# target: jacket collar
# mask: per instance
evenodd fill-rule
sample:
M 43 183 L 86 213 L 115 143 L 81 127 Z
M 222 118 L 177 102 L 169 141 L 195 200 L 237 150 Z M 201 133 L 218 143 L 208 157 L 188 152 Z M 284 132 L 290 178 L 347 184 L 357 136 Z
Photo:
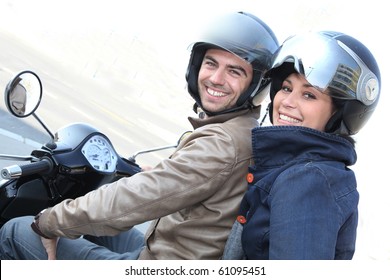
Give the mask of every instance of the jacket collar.
M 228 113 L 220 115 L 212 116 L 206 116 L 205 117 L 204 112 L 200 112 L 198 118 L 190 117 L 188 118 L 194 129 L 210 124 L 223 123 L 231 119 L 241 116 L 245 116 L 249 114 L 250 117 L 257 119 L 259 119 L 260 115 L 260 107 L 255 107 L 257 108 L 241 110 L 236 112 Z
M 309 160 L 321 161 L 326 160 L 333 160 L 343 162 L 348 166 L 355 164 L 357 159 L 356 151 L 353 146 L 349 141 L 339 136 L 304 127 L 290 126 L 268 126 L 266 127 L 257 127 L 252 130 L 252 143 L 255 162 L 256 166 L 269 167 L 280 166 L 292 161 Z

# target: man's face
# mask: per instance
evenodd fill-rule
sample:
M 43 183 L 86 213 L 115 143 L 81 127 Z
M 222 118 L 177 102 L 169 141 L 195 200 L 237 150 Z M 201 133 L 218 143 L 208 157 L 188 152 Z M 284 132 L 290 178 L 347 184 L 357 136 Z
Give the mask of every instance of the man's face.
M 249 86 L 252 80 L 253 74 L 252 66 L 247 62 L 232 53 L 218 49 L 208 49 L 204 57 L 199 73 L 198 82 L 199 95 L 204 109 L 211 112 L 217 112 L 234 107 L 239 97 Z

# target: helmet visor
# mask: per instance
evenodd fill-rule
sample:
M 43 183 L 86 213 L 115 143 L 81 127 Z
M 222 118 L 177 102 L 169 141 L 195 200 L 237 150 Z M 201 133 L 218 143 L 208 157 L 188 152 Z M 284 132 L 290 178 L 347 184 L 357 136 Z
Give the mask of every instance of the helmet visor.
M 306 34 L 308 35 L 295 36 L 287 39 L 276 53 L 273 59 L 273 69 L 278 67 L 285 63 L 293 63 L 296 71 L 304 76 L 309 83 L 320 90 L 338 99 L 354 100 L 358 100 L 367 105 L 371 105 L 376 99 L 379 93 L 379 84 L 378 79 L 352 50 L 340 41 L 318 34 Z

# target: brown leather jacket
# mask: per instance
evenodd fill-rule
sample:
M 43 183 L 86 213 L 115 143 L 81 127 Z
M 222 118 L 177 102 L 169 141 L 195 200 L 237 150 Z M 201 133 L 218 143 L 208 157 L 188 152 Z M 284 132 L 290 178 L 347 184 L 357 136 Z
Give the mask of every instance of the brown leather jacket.
M 146 234 L 146 247 L 140 254 L 140 259 L 219 259 L 222 255 L 225 243 L 233 224 L 243 195 L 247 187 L 246 176 L 252 155 L 251 140 L 251 129 L 258 125 L 259 109 L 254 109 L 201 119 L 189 119 L 195 130 L 192 134 L 184 139 L 169 159 L 164 160 L 152 169 L 104 186 L 84 196 L 74 200 L 67 200 L 45 211 L 40 218 L 40 230 L 49 237 L 62 236 L 75 239 L 84 234 L 100 236 L 117 234 L 143 222 L 156 219 L 151 225 Z

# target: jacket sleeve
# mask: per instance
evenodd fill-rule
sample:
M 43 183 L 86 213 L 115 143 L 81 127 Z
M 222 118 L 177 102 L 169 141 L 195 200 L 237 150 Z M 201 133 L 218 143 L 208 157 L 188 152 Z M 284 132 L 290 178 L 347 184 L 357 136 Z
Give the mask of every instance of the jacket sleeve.
M 68 199 L 49 209 L 40 217 L 40 230 L 49 237 L 60 236 L 75 238 L 86 234 L 98 236 L 117 234 L 143 222 L 167 215 L 195 204 L 211 196 L 222 186 L 236 163 L 237 157 L 235 149 L 231 144 L 232 138 L 219 126 L 209 126 L 205 129 L 199 129 L 184 140 L 170 158 L 164 160 L 152 170 L 139 173 L 131 177 L 121 179 L 113 183 L 105 185 L 96 190 L 74 200 Z

